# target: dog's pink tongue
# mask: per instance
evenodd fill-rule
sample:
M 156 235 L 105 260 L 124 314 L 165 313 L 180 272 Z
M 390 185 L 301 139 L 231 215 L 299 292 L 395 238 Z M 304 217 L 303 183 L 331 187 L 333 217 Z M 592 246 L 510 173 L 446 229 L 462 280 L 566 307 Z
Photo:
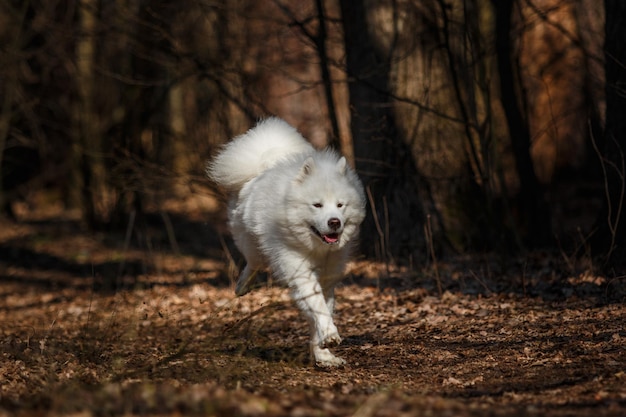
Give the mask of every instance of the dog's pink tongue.
M 327 235 L 323 235 L 323 239 L 324 239 L 326 243 L 336 243 L 338 240 L 338 234 L 325 234 Z

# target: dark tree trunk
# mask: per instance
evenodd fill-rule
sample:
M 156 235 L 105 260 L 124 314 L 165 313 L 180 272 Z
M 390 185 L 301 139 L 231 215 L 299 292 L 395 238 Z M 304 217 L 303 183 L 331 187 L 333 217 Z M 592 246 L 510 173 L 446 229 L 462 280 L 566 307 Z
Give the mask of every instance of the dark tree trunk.
M 519 105 L 521 101 L 516 92 L 515 69 L 512 62 L 511 22 L 514 0 L 492 0 L 494 5 L 496 24 L 496 51 L 500 82 L 501 98 L 507 121 L 520 185 L 518 204 L 521 216 L 522 227 L 525 243 L 531 247 L 538 247 L 547 245 L 551 238 L 551 230 L 550 211 L 535 173 L 530 153 L 530 135 L 527 123 L 524 119 Z
M 603 148 L 598 150 L 606 183 L 606 198 L 604 207 L 597 221 L 598 230 L 592 240 L 591 247 L 596 253 L 604 258 L 607 267 L 620 273 L 624 272 L 626 249 L 626 216 L 624 212 L 625 171 L 624 150 L 626 146 L 626 47 L 626 3 L 622 0 L 605 0 L 606 25 L 605 30 L 606 111 L 606 121 Z
M 99 122 L 95 107 L 96 87 L 95 69 L 96 65 L 96 29 L 98 4 L 92 0 L 81 0 L 79 7 L 79 19 L 82 36 L 77 42 L 76 49 L 78 99 L 75 109 L 77 135 L 74 145 L 74 187 L 81 192 L 72 196 L 73 203 L 78 203 L 82 212 L 83 221 L 89 228 L 96 229 L 102 225 L 106 217 L 100 203 L 105 192 L 105 170 L 102 158 L 103 150 L 103 138 L 98 126 Z
M 315 2 L 318 15 L 319 25 L 318 33 L 316 39 L 315 38 L 320 61 L 320 70 L 324 87 L 325 97 L 328 110 L 328 115 L 330 122 L 332 135 L 329 142 L 333 148 L 341 150 L 341 144 L 338 117 L 338 113 L 335 105 L 334 90 L 330 70 L 330 66 L 328 52 L 326 46 L 327 39 L 326 20 L 326 15 L 324 7 L 323 0 L 316 0 Z
M 357 169 L 367 190 L 370 205 L 367 217 L 362 228 L 362 249 L 368 255 L 389 260 L 394 257 L 418 249 L 411 230 L 420 229 L 423 221 L 417 194 L 417 173 L 410 149 L 404 143 L 397 130 L 392 107 L 389 84 L 391 63 L 389 51 L 378 51 L 368 29 L 367 8 L 363 0 L 340 0 L 343 23 L 349 82 L 349 97 L 351 117 L 351 127 Z

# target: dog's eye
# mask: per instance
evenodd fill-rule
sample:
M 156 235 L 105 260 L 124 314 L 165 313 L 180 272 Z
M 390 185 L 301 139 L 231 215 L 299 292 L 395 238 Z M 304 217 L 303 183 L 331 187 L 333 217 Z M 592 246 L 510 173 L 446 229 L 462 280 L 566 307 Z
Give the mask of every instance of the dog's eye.
M 345 205 L 342 203 L 338 203 L 337 206 L 337 208 L 341 208 Z
M 322 208 L 323 206 L 323 204 L 321 203 L 315 203 L 314 202 L 313 207 L 318 208 Z

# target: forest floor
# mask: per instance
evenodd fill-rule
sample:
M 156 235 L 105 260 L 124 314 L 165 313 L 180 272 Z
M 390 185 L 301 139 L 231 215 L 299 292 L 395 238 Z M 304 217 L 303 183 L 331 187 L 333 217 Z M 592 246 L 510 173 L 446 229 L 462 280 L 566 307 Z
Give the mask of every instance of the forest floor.
M 334 351 L 348 361 L 344 367 L 327 371 L 315 368 L 308 359 L 308 328 L 284 290 L 267 283 L 244 297 L 235 297 L 231 280 L 233 269 L 211 220 L 158 215 L 141 233 L 84 233 L 73 218 L 62 212 L 28 217 L 19 222 L 0 220 L 0 416 L 69 415 L 92 416 L 126 415 L 305 416 L 626 416 L 626 278 L 595 275 L 591 267 L 558 254 L 534 253 L 518 259 L 482 255 L 454 258 L 411 270 L 361 261 L 356 261 L 337 295 L 336 323 L 344 341 Z

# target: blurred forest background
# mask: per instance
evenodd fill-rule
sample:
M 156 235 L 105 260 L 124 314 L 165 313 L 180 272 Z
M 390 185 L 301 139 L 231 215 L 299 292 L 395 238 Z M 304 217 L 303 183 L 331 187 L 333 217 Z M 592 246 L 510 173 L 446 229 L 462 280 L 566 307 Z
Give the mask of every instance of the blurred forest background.
M 18 219 L 33 206 L 61 205 L 92 230 L 123 230 L 148 214 L 162 214 L 167 229 L 167 210 L 184 204 L 188 211 L 216 212 L 224 206 L 212 203 L 219 194 L 204 177 L 205 162 L 221 144 L 251 127 L 258 118 L 270 115 L 282 116 L 319 147 L 329 145 L 340 149 L 355 166 L 367 187 L 370 214 L 363 227 L 362 252 L 371 259 L 416 264 L 435 254 L 498 251 L 508 254 L 539 248 L 562 250 L 577 257 L 592 254 L 603 265 L 616 271 L 625 255 L 626 235 L 624 214 L 626 123 L 626 4 L 621 0 L 204 0 L 7 0 L 0 2 L 0 197 L 3 214 Z

